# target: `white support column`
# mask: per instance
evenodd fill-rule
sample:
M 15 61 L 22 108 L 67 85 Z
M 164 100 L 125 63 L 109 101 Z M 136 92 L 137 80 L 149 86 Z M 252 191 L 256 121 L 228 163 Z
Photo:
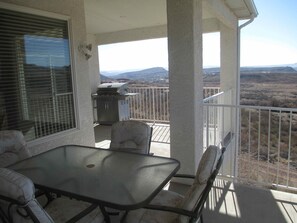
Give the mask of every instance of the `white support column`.
M 238 48 L 239 46 L 238 41 L 238 37 L 237 26 L 231 28 L 221 24 L 220 28 L 221 32 L 221 75 L 220 73 L 221 81 L 221 87 L 222 91 L 226 92 L 231 90 L 230 94 L 224 94 L 224 104 L 237 105 L 237 96 L 239 89 L 239 76 L 238 71 L 239 61 Z M 233 135 L 238 132 L 237 125 L 237 109 L 233 109 L 225 108 L 222 119 L 224 122 L 222 126 L 225 128 L 220 130 L 223 138 L 229 134 Z M 233 176 L 235 175 L 236 168 L 236 151 L 237 133 L 234 140 L 231 141 L 229 145 L 223 145 L 228 147 L 226 152 L 223 166 L 224 174 L 227 174 Z
M 233 90 L 232 97 L 232 101 L 229 101 L 226 103 L 231 104 L 236 104 L 237 82 L 238 78 L 238 54 L 237 56 L 238 49 L 237 26 L 230 28 L 221 23 L 220 27 L 221 33 L 220 32 L 221 42 L 221 76 L 220 74 L 221 80 L 221 89 L 224 91 L 231 89 Z
M 195 173 L 203 151 L 203 109 L 202 105 L 203 97 L 202 57 L 202 0 L 167 0 L 168 45 L 169 67 L 170 106 L 170 111 L 171 139 L 171 156 L 177 159 L 181 162 L 181 168 L 180 173 Z
M 238 48 L 237 27 L 230 28 L 221 23 L 221 31 L 220 35 L 221 41 L 221 61 L 220 78 L 220 82 L 221 90 L 225 92 L 224 97 L 224 101 L 220 103 L 232 105 L 237 105 L 237 99 L 236 97 L 238 90 Z M 234 131 L 234 122 L 232 127 L 232 122 L 233 116 L 228 115 L 228 111 L 223 118 L 224 122 L 224 129 L 221 130 L 224 138 L 230 131 Z

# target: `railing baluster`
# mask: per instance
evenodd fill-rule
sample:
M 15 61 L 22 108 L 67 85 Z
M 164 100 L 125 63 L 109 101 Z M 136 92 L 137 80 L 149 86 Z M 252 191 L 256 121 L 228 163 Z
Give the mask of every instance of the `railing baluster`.
M 248 165 L 249 169 L 248 173 L 249 171 L 248 177 L 250 181 L 251 171 L 251 110 L 249 110 L 248 128 Z
M 258 109 L 258 116 L 259 114 L 258 119 L 258 147 L 257 162 L 257 178 L 259 178 L 259 173 L 260 169 L 259 171 L 260 159 L 260 150 L 261 134 L 261 111 L 262 110 Z
M 280 154 L 281 138 L 281 124 L 282 114 L 280 110 L 279 115 L 279 123 L 278 128 L 279 126 L 278 132 L 279 130 L 278 139 L 278 147 L 277 158 L 278 162 L 277 163 L 277 180 L 276 184 L 279 185 L 279 175 L 280 159 Z
M 287 171 L 287 180 L 286 184 L 287 188 L 289 186 L 290 170 L 291 154 L 291 145 L 292 129 L 292 110 L 290 113 L 289 132 L 289 136 L 288 149 L 288 153 L 287 164 L 288 162 Z
M 154 89 L 152 90 L 153 94 L 153 116 L 154 124 L 156 119 L 155 106 L 155 94 Z
M 205 150 L 209 145 L 209 108 L 207 105 L 206 109 L 207 107 L 206 116 L 206 143 Z

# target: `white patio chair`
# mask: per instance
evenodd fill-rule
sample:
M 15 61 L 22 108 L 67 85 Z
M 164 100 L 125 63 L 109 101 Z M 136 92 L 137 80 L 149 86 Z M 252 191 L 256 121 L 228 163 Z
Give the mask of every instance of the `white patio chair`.
M 200 162 L 195 176 L 178 174 L 176 177 L 191 178 L 195 180 L 192 185 L 184 196 L 174 192 L 166 190 L 161 191 L 153 201 L 146 208 L 128 212 L 122 217 L 122 222 L 127 223 L 149 223 L 153 222 L 158 223 L 175 223 L 196 222 L 200 220 L 203 222 L 202 215 L 202 211 L 210 190 L 217 175 L 223 160 L 223 155 L 225 148 L 220 149 L 215 146 L 209 146 L 203 155 Z
M 134 120 L 129 120 L 125 121 L 120 121 L 113 124 L 111 130 L 111 139 L 110 148 L 115 150 L 119 150 L 128 152 L 132 152 L 145 154 L 149 154 L 151 141 L 152 133 L 153 128 L 147 124 L 143 122 Z
M 12 164 L 27 158 L 31 157 L 31 154 L 27 147 L 27 145 L 23 135 L 21 131 L 15 130 L 3 130 L 1 131 L 0 132 L 0 167 L 6 167 Z M 40 196 L 45 195 L 47 198 L 47 203 L 44 205 L 46 206 L 52 199 L 49 194 L 45 194 L 42 190 L 38 190 L 35 196 Z
M 23 159 L 30 157 L 31 155 L 29 151 L 26 146 L 26 142 L 23 135 L 21 131 L 13 130 L 3 130 L 1 131 L 0 132 L 0 167 L 5 167 Z
M 90 206 L 91 204 L 67 198 L 58 198 L 51 202 L 45 210 L 35 198 L 34 193 L 35 190 L 34 185 L 30 179 L 12 170 L 4 168 L 0 168 L 0 218 L 3 222 L 23 223 L 31 222 L 38 223 L 64 223 L 68 221 L 79 220 L 79 219 L 84 220 L 79 222 L 92 223 L 98 222 L 100 223 L 104 221 L 104 219 L 98 207 L 94 205 Z M 82 217 L 75 214 L 85 211 L 85 216 Z M 75 215 L 75 218 L 71 218 Z

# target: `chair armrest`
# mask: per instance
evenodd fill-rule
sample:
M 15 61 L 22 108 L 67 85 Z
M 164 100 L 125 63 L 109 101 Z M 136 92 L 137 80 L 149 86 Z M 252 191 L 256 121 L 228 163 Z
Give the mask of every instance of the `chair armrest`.
M 196 217 L 196 213 L 191 211 L 176 207 L 167 206 L 161 205 L 154 205 L 150 204 L 146 206 L 143 208 L 147 209 L 163 211 L 176 213 L 178 214 L 187 216 L 192 217 Z

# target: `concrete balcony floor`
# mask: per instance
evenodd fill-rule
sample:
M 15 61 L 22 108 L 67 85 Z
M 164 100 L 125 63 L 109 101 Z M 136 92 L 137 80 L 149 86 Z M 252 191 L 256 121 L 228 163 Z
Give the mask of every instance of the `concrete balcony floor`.
M 288 193 L 279 191 L 264 189 L 259 187 L 249 186 L 218 179 L 215 183 L 203 212 L 204 222 L 207 223 L 219 222 L 224 223 L 268 223 L 293 223 L 297 222 L 297 194 Z M 163 125 L 154 125 L 154 134 L 152 138 L 151 151 L 155 155 L 170 157 L 170 145 L 169 126 Z M 108 148 L 110 141 L 110 126 L 97 125 L 99 126 L 94 127 L 95 132 L 96 146 L 99 147 Z M 188 189 L 188 185 L 184 185 L 179 183 L 171 183 L 168 189 L 183 194 Z M 118 222 L 115 218 L 113 222 Z M 169 134 L 165 137 L 166 133 Z

